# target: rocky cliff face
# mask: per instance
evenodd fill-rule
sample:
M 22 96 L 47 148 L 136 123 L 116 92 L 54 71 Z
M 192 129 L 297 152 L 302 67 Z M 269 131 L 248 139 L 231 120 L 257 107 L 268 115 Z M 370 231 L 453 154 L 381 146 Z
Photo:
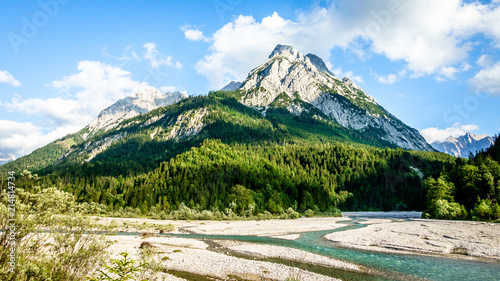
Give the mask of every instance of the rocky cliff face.
M 277 45 L 266 62 L 251 71 L 240 89 L 244 94 L 241 100 L 242 103 L 258 110 L 264 114 L 269 106 L 284 94 L 293 102 L 285 107 L 292 113 L 296 113 L 302 110 L 299 101 L 312 105 L 334 121 L 347 128 L 362 131 L 369 130 L 382 139 L 401 147 L 416 150 L 432 150 L 418 131 L 406 125 L 379 105 L 373 97 L 367 95 L 361 88 L 348 78 L 340 79 L 334 76 L 319 57 L 311 54 L 304 56 L 294 47 L 282 45 Z
M 225 86 L 218 91 L 233 91 L 237 90 L 241 87 L 242 83 L 242 82 L 231 81 L 230 83 L 229 83 Z
M 166 106 L 188 97 L 185 93 L 176 92 L 174 93 L 163 93 L 153 87 L 149 87 L 130 96 L 120 100 L 102 111 L 86 128 L 88 129 L 88 133 L 83 135 L 83 139 L 87 139 L 91 136 L 100 131 L 106 131 L 117 127 L 123 120 L 134 117 L 138 115 L 143 114 L 162 106 Z
M 451 136 L 442 142 L 438 141 L 432 143 L 431 146 L 438 151 L 442 152 L 458 157 L 468 158 L 470 153 L 475 154 L 480 150 L 485 149 L 494 144 L 494 140 L 492 137 L 485 135 L 478 135 L 468 132 L 466 134 L 457 138 Z

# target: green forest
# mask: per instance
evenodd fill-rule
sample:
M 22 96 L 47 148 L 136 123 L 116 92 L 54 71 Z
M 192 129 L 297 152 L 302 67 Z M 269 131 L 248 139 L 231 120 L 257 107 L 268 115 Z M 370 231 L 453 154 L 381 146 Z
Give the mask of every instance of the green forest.
M 486 150 L 478 153 L 474 156 L 471 155 L 469 159 L 457 158 L 455 162 L 452 166 L 445 167 L 438 177 L 429 177 L 423 183 L 423 187 L 427 193 L 426 212 L 423 216 L 441 219 L 467 219 L 488 220 L 500 220 L 500 167 L 499 163 L 500 159 L 500 136 L 496 136 L 495 144 Z
M 360 132 L 346 129 L 324 118 L 313 107 L 298 117 L 286 111 L 281 104 L 272 105 L 264 115 L 238 102 L 239 92 L 212 92 L 205 96 L 193 97 L 172 105 L 124 121 L 119 128 L 96 134 L 85 142 L 82 136 L 85 130 L 68 136 L 45 147 L 28 156 L 2 166 L 0 172 L 13 170 L 19 173 L 17 187 L 29 191 L 38 192 L 47 188 L 56 188 L 74 195 L 78 203 L 87 204 L 89 212 L 120 216 L 150 216 L 160 218 L 187 218 L 179 215 L 180 210 L 188 210 L 200 215 L 204 210 L 207 218 L 253 217 L 257 215 L 293 217 L 299 214 L 318 214 L 339 215 L 342 210 L 424 210 L 427 217 L 450 219 L 459 218 L 498 219 L 498 206 L 500 179 L 497 147 L 493 147 L 470 159 L 458 159 L 443 153 L 412 151 L 396 148 L 379 138 L 374 128 Z M 162 140 L 172 127 L 172 120 L 178 120 L 180 115 L 206 108 L 208 113 L 203 117 L 204 128 L 196 135 L 180 139 Z M 119 134 L 126 135 L 90 161 L 85 160 L 88 156 L 87 145 Z M 35 168 L 26 169 L 25 163 L 28 159 Z
M 370 147 L 358 147 L 347 144 L 271 144 L 265 145 L 225 144 L 219 140 L 210 139 L 205 141 L 199 146 L 161 163 L 159 167 L 147 173 L 127 176 L 116 176 L 102 175 L 103 164 L 95 162 L 40 177 L 27 174 L 19 179 L 19 184 L 28 188 L 35 186 L 55 187 L 75 195 L 79 202 L 100 203 L 109 212 L 119 212 L 131 207 L 146 216 L 150 211 L 169 213 L 182 205 L 199 210 L 223 211 L 228 208 L 238 215 L 264 213 L 280 214 L 289 208 L 302 213 L 309 209 L 316 213 L 325 212 L 335 213 L 340 210 L 392 210 L 423 209 L 426 199 L 421 183 L 423 175 L 438 175 L 444 165 L 451 165 L 452 158 L 442 154 L 405 151 L 401 149 L 385 149 Z

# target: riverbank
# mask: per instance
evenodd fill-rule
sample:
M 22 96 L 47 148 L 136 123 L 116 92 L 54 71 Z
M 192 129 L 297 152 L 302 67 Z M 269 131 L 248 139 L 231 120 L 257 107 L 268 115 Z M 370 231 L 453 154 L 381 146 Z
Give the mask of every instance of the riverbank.
M 213 235 L 233 235 L 256 236 L 293 240 L 300 238 L 302 232 L 329 230 L 345 226 L 352 219 L 345 217 L 317 217 L 291 220 L 236 221 L 182 221 L 117 218 L 99 218 L 95 225 L 112 225 L 115 231 L 135 232 L 140 234 L 127 236 L 117 235 L 107 237 L 112 242 L 109 251 L 115 259 L 120 252 L 127 251 L 135 259 L 140 259 L 143 251 L 141 244 L 147 243 L 153 249 L 156 266 L 161 269 L 160 280 L 180 280 L 173 276 L 180 273 L 214 277 L 218 280 L 282 280 L 300 277 L 299 280 L 336 280 L 336 279 L 304 270 L 301 264 L 309 264 L 346 270 L 350 272 L 365 272 L 366 268 L 329 257 L 287 247 L 228 240 L 188 238 L 161 236 L 155 236 L 162 233 Z M 429 220 L 416 219 L 417 213 L 391 213 L 345 213 L 346 216 L 363 218 L 362 222 L 366 227 L 328 234 L 326 238 L 343 247 L 382 252 L 407 253 L 478 259 L 500 262 L 500 225 L 491 223 Z M 283 264 L 272 259 L 292 261 Z
M 328 234 L 325 238 L 343 247 L 381 252 L 402 253 L 410 253 L 447 256 L 454 258 L 464 258 L 486 260 L 500 262 L 500 224 L 494 223 L 467 221 L 456 221 L 430 220 L 410 218 L 404 221 L 397 217 L 391 219 L 387 216 L 381 216 L 358 214 L 349 214 L 350 215 L 366 219 L 367 227 Z
M 232 250 L 226 252 L 216 251 L 209 247 L 209 243 L 198 239 L 193 239 L 163 236 L 154 237 L 136 236 L 124 236 L 118 235 L 107 238 L 113 243 L 108 249 L 113 258 L 119 258 L 119 253 L 126 251 L 135 261 L 143 258 L 145 249 L 149 252 L 148 257 L 145 261 L 162 271 L 155 274 L 149 273 L 148 280 L 185 280 L 174 276 L 180 272 L 212 277 L 216 280 L 284 280 L 291 278 L 290 280 L 308 280 L 313 281 L 318 280 L 333 281 L 340 280 L 319 274 L 307 271 L 297 267 L 233 256 L 232 252 L 242 251 L 250 254 L 274 257 L 281 255 L 287 259 L 301 262 L 326 265 L 346 270 L 359 271 L 358 266 L 323 256 L 310 253 L 303 251 L 276 246 L 226 241 L 216 241 L 216 246 Z

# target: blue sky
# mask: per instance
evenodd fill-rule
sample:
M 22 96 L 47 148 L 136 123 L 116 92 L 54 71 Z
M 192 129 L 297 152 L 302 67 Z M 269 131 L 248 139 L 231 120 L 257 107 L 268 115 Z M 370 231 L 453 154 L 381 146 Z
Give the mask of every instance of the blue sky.
M 10 152 L 18 157 L 67 134 L 78 131 L 96 117 L 100 111 L 118 100 L 145 86 L 152 86 L 164 91 L 185 91 L 190 95 L 200 95 L 220 88 L 232 80 L 243 80 L 251 69 L 263 62 L 277 43 L 294 45 L 303 53 L 313 53 L 323 58 L 332 71 L 340 78 L 349 76 L 384 107 L 407 124 L 419 130 L 428 141 L 461 135 L 468 131 L 478 134 L 494 135 L 500 132 L 500 1 L 409 1 L 395 0 L 373 1 L 260 1 L 238 0 L 190 1 L 118 1 L 42 0 L 38 1 L 0 1 L 0 159 Z

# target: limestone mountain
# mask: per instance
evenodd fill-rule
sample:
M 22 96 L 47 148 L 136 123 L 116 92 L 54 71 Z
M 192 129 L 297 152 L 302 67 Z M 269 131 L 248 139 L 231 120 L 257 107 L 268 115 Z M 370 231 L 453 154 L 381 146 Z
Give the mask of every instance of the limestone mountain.
M 185 206 L 198 210 L 232 211 L 242 215 L 270 212 L 276 214 L 291 210 L 338 213 L 338 208 L 357 210 L 370 208 L 383 210 L 422 209 L 424 201 L 421 180 L 426 177 L 438 175 L 445 165 L 450 165 L 456 159 L 443 153 L 401 150 L 400 147 L 418 150 L 432 150 L 415 130 L 407 126 L 389 113 L 350 79 L 339 79 L 332 74 L 321 59 L 313 55 L 303 55 L 292 47 L 278 45 L 265 63 L 251 71 L 247 79 L 240 85 L 233 83 L 229 89 L 186 98 L 181 94 L 163 94 L 156 90 L 149 89 L 121 100 L 101 112 L 98 117 L 82 130 L 46 145 L 27 156 L 0 166 L 0 176 L 11 170 L 31 170 L 32 176 L 25 172 L 18 182 L 20 188 L 55 186 L 73 194 L 83 202 L 95 203 L 110 212 L 132 210 L 137 214 L 168 212 L 181 209 Z
M 107 131 L 116 127 L 124 120 L 146 113 L 161 106 L 166 106 L 175 103 L 184 98 L 187 98 L 187 94 L 178 92 L 170 93 L 164 93 L 152 87 L 148 87 L 134 94 L 123 99 L 119 100 L 109 107 L 101 111 L 97 118 L 90 122 L 86 128 L 89 132 L 84 134 L 82 137 L 86 139 L 100 131 Z
M 176 155 L 201 144 L 205 139 L 218 139 L 227 143 L 254 144 L 285 143 L 340 142 L 391 148 L 400 147 L 413 150 L 432 150 L 419 133 L 396 118 L 379 105 L 349 78 L 340 79 L 334 76 L 319 57 L 309 54 L 305 56 L 293 47 L 278 45 L 265 63 L 251 71 L 244 83 L 232 82 L 226 87 L 226 91 L 212 92 L 207 95 L 188 98 L 182 93 L 162 93 L 152 87 L 118 101 L 101 112 L 98 117 L 82 130 L 54 142 L 11 164 L 34 170 L 50 167 L 80 165 L 91 162 L 105 163 L 108 168 L 114 167 L 114 172 L 129 171 L 130 165 L 145 172 Z
M 470 153 L 475 154 L 479 151 L 486 149 L 495 143 L 493 138 L 484 134 L 480 135 L 474 134 L 468 131 L 466 134 L 457 138 L 450 136 L 442 142 L 438 141 L 431 143 L 432 147 L 437 150 L 457 157 L 468 158 Z
M 403 148 L 415 150 L 432 150 L 418 131 L 408 126 L 387 111 L 377 103 L 375 99 L 367 94 L 348 77 L 341 79 L 334 76 L 319 57 L 309 54 L 305 56 L 292 46 L 277 45 L 267 60 L 262 64 L 251 71 L 240 89 L 243 94 L 240 102 L 257 110 L 263 114 L 271 107 L 282 106 L 292 113 L 298 115 L 304 111 L 319 110 L 330 120 L 336 122 L 346 128 L 368 133 Z
M 101 111 L 97 118 L 93 120 L 84 128 L 78 132 L 68 135 L 34 151 L 28 155 L 21 157 L 15 161 L 12 161 L 2 165 L 2 169 L 6 170 L 14 168 L 32 170 L 38 170 L 54 164 L 56 160 L 61 159 L 73 152 L 75 147 L 81 144 L 85 144 L 85 147 L 95 147 L 97 142 L 101 152 L 111 144 L 110 139 L 99 139 L 101 135 L 111 130 L 120 128 L 120 123 L 127 119 L 143 114 L 162 106 L 166 106 L 177 102 L 182 99 L 187 98 L 187 94 L 178 92 L 170 93 L 163 93 L 152 87 L 147 87 L 129 96 L 119 100 L 107 108 Z M 14 155 L 8 155 L 11 161 Z M 94 155 L 98 152 L 94 150 Z M 3 160 L 0 160 L 1 165 Z
M 220 89 L 220 91 L 233 91 L 237 90 L 241 87 L 242 83 L 242 82 L 231 81 L 231 82 L 227 84 L 227 85 Z

